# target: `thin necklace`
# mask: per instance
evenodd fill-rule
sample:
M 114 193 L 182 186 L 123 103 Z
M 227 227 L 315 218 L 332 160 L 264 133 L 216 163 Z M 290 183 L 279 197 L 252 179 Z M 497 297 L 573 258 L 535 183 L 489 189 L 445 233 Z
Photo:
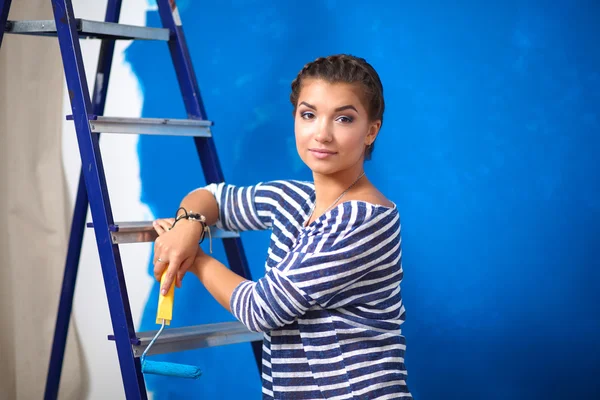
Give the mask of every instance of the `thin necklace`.
M 327 213 L 330 209 L 334 207 L 347 192 L 365 175 L 365 174 L 364 170 L 361 175 L 345 190 L 344 190 L 338 198 L 323 212 L 323 214 Z M 309 222 L 314 212 L 316 205 L 316 200 L 312 207 L 311 212 L 309 216 L 308 220 Z

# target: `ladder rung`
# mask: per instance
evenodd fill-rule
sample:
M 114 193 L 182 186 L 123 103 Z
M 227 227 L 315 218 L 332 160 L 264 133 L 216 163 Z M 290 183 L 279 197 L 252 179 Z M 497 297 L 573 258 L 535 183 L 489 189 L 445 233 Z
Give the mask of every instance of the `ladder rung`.
M 92 132 L 99 133 L 116 133 L 139 134 L 177 136 L 211 137 L 211 128 L 213 122 L 205 120 L 181 119 L 141 118 L 110 117 L 100 116 L 95 116 L 90 121 L 90 125 Z M 66 118 L 71 121 L 74 117 L 70 115 Z
M 132 243 L 151 242 L 155 240 L 157 236 L 151 221 L 135 221 L 133 222 L 119 222 L 110 227 L 112 240 L 113 244 L 123 244 Z M 239 233 L 236 232 L 220 230 L 215 226 L 210 226 L 212 239 L 216 239 L 234 238 L 239 237 Z M 93 223 L 88 223 L 87 227 L 93 227 Z
M 157 28 L 145 27 L 80 19 L 75 19 L 80 38 L 111 39 L 136 40 L 155 40 L 168 41 L 170 36 L 169 30 L 164 28 Z M 26 21 L 7 21 L 5 28 L 5 32 L 9 33 L 42 36 L 57 36 L 56 24 L 54 20 L 28 20 Z
M 263 334 L 259 332 L 253 332 L 249 330 L 242 324 L 236 321 L 231 322 L 217 323 L 175 328 L 165 328 L 150 349 L 147 355 L 168 353 L 203 348 L 256 341 L 261 341 L 263 338 Z M 159 330 L 140 332 L 136 333 L 138 340 L 132 346 L 135 357 L 140 357 L 150 342 Z M 114 336 L 110 335 L 108 340 L 114 340 Z

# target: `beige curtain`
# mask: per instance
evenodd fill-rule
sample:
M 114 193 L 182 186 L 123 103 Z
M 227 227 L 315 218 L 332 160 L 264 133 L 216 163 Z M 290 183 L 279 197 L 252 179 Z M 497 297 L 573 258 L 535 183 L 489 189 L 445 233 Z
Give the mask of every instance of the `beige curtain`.
M 62 165 L 61 142 L 62 106 L 64 79 L 57 38 L 5 35 L 0 51 L 0 319 L 0 399 L 17 400 L 42 399 L 44 390 L 68 240 L 71 212 Z M 59 399 L 85 399 L 83 363 L 78 345 L 75 325 L 72 319 L 63 369 Z M 51 1 L 47 0 L 14 0 L 8 19 L 52 19 Z

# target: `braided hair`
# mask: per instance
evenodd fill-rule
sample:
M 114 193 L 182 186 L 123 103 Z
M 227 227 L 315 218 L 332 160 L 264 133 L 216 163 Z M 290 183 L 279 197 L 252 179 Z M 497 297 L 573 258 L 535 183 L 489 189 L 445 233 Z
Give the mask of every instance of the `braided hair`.
M 375 70 L 365 59 L 345 54 L 339 54 L 326 57 L 320 57 L 313 61 L 306 64 L 298 74 L 296 78 L 292 81 L 291 88 L 290 100 L 293 106 L 293 115 L 295 115 L 302 84 L 304 79 L 309 78 L 322 79 L 331 83 L 347 83 L 352 84 L 357 83 L 361 85 L 363 89 L 362 98 L 368 113 L 369 119 L 373 121 L 380 120 L 383 124 L 383 116 L 385 105 L 383 94 L 383 87 L 378 74 Z M 374 142 L 366 148 L 365 159 L 370 160 L 374 147 Z

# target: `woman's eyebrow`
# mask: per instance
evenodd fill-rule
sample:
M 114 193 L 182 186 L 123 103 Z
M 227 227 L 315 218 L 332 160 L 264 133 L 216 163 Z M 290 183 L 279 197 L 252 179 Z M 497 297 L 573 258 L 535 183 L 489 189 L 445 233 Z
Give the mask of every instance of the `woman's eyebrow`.
M 347 109 L 351 109 L 358 113 L 358 110 L 352 105 L 344 105 L 346 106 L 342 106 L 335 109 L 336 112 L 339 112 Z M 314 110 L 318 109 L 315 106 L 303 101 L 298 105 L 305 105 L 305 106 Z
M 344 105 L 346 106 L 342 106 L 335 109 L 336 112 L 339 112 L 347 109 L 351 109 L 358 113 L 358 110 L 352 105 Z
M 298 105 L 302 105 L 302 104 L 314 110 L 316 110 L 316 107 L 310 104 L 303 101 Z

